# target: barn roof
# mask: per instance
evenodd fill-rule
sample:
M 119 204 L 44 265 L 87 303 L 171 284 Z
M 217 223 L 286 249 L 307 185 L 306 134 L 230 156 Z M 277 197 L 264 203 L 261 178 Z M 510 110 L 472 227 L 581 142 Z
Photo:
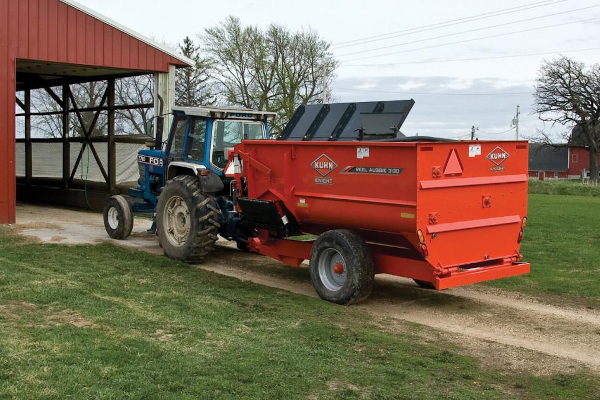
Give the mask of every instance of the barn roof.
M 530 143 L 529 150 L 529 171 L 555 171 L 559 172 L 564 171 L 568 171 L 568 163 L 569 151 L 567 146 L 554 146 L 542 143 Z

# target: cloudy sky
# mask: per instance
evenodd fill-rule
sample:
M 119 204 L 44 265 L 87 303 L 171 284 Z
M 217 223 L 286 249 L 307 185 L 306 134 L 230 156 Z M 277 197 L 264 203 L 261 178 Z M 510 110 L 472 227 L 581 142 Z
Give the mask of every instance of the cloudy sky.
M 219 2 L 184 0 L 159 1 L 155 0 L 77 0 L 82 4 L 140 33 L 162 42 L 177 44 L 186 36 L 194 37 L 208 27 L 214 26 L 230 15 L 239 17 L 244 24 L 266 26 L 271 23 L 281 24 L 292 30 L 313 29 L 330 42 L 340 64 L 332 91 L 336 100 L 341 102 L 414 98 L 416 103 L 402 130 L 407 136 L 416 134 L 458 138 L 468 138 L 472 126 L 479 127 L 476 136 L 482 139 L 510 139 L 516 137 L 511 125 L 517 105 L 521 105 L 520 132 L 523 137 L 532 136 L 540 129 L 549 130 L 531 113 L 533 88 L 542 60 L 552 60 L 562 54 L 589 64 L 600 62 L 600 1 L 584 0 L 506 0 L 502 2 L 423 0 L 413 2 L 393 0 L 348 0 L 340 1 L 308 0 L 299 1 L 279 0 L 227 0 Z

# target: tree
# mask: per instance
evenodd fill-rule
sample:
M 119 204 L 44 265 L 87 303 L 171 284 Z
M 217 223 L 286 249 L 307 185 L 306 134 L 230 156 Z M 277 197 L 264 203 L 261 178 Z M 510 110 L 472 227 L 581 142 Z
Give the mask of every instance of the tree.
M 273 105 L 280 117 L 277 122 L 281 124 L 287 122 L 292 116 L 295 110 L 300 104 L 317 103 L 322 101 L 324 78 L 328 87 L 334 79 L 333 71 L 337 68 L 337 62 L 329 51 L 329 44 L 319 38 L 314 31 L 304 31 L 292 33 L 280 26 L 271 25 L 267 33 L 268 40 L 277 55 L 276 74 L 277 90 Z M 284 126 L 276 126 L 279 133 Z
M 199 48 L 189 37 L 185 37 L 183 41 L 179 46 L 179 49 L 183 55 L 194 61 L 194 65 L 192 67 L 177 69 L 176 74 L 175 101 L 177 105 L 184 106 L 192 106 L 211 105 L 215 103 L 216 99 L 212 91 L 211 70 L 209 61 L 200 57 Z
M 216 27 L 207 29 L 204 35 L 200 36 L 205 48 L 215 67 L 216 76 L 221 92 L 219 102 L 242 107 L 275 112 L 279 115 L 272 125 L 272 133 L 280 133 L 284 125 L 299 105 L 322 101 L 323 87 L 323 76 L 330 83 L 333 79 L 337 63 L 329 49 L 330 44 L 319 38 L 318 34 L 312 31 L 291 32 L 284 27 L 272 24 L 264 31 L 254 26 L 242 27 L 238 18 L 231 17 Z
M 563 56 L 556 60 L 544 62 L 539 71 L 534 97 L 535 101 L 535 109 L 542 121 L 557 123 L 566 127 L 569 131 L 568 137 L 571 143 L 575 142 L 586 147 L 589 151 L 590 165 L 590 183 L 598 184 L 598 155 L 600 151 L 600 65 L 593 65 L 587 68 L 584 64 Z M 543 136 L 548 139 L 547 135 Z
M 116 104 L 121 105 L 152 104 L 153 100 L 154 80 L 152 75 L 139 75 L 117 79 L 115 83 L 115 90 Z M 143 135 L 148 134 L 147 129 L 149 122 L 153 120 L 154 114 L 154 107 L 135 107 L 119 109 L 115 111 L 115 128 L 116 134 L 126 134 L 130 135 L 135 134 Z

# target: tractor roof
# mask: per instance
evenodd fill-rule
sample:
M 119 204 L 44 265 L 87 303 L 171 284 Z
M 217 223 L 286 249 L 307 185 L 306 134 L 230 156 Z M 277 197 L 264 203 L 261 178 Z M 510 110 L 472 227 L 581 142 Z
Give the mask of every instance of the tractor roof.
M 275 117 L 276 113 L 272 112 L 260 111 L 248 109 L 240 108 L 212 107 L 173 107 L 173 111 L 176 113 L 182 113 L 186 115 L 198 116 L 202 117 L 221 118 L 241 119 L 245 120 L 249 119 L 254 120 L 271 120 Z

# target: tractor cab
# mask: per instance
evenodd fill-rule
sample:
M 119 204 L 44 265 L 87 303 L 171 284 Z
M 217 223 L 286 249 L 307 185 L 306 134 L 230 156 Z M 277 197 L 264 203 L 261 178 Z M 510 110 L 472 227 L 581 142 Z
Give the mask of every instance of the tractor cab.
M 227 163 L 228 154 L 236 144 L 248 139 L 252 140 L 269 138 L 268 121 L 274 117 L 274 113 L 240 109 L 175 107 L 173 111 L 174 117 L 170 134 L 166 143 L 164 157 L 166 169 L 166 180 L 171 179 L 181 172 L 182 168 L 199 169 L 207 169 L 222 177 Z
M 224 179 L 224 173 L 229 153 L 235 145 L 246 139 L 269 139 L 268 122 L 274 118 L 274 113 L 243 109 L 235 109 L 212 107 L 173 107 L 173 122 L 167 139 L 163 142 L 160 133 L 151 148 L 138 151 L 138 161 L 140 174 L 139 187 L 130 190 L 130 196 L 150 201 L 152 208 L 157 204 L 157 196 L 167 182 L 179 175 L 190 175 L 198 177 L 202 174 L 212 176 L 212 181 L 216 183 Z

